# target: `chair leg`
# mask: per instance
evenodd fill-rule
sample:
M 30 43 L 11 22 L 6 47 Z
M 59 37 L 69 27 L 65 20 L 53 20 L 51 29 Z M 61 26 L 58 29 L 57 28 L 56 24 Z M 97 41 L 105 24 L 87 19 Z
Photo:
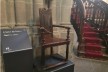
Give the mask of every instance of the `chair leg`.
M 51 47 L 50 50 L 51 54 L 49 55 L 53 55 L 53 47 Z
M 45 48 L 42 48 L 41 51 L 41 66 L 45 66 Z
M 67 43 L 66 48 L 66 62 L 68 60 L 69 50 L 69 43 Z

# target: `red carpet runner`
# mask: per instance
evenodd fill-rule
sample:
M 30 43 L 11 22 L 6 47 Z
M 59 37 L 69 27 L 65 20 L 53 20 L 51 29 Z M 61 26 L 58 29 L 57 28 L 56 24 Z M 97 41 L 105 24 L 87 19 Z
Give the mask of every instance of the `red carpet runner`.
M 102 50 L 103 46 L 101 45 L 102 43 L 102 39 L 100 39 L 98 34 L 95 29 L 90 26 L 90 24 L 86 23 L 84 24 L 83 33 L 83 37 L 85 46 L 84 49 L 85 52 L 84 53 L 85 57 L 89 58 L 87 57 L 92 58 L 101 58 L 103 55 Z

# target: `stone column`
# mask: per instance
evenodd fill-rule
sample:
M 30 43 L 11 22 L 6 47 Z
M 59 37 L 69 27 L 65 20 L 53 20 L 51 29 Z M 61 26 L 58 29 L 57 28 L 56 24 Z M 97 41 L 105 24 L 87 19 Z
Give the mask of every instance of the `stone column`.
M 30 24 L 31 24 L 35 23 L 33 17 L 33 0 L 27 0 L 25 1 L 26 5 L 26 21 L 27 25 Z
M 16 18 L 16 25 L 26 25 L 26 0 L 15 0 L 15 6 Z
M 57 11 L 56 7 L 57 9 L 56 5 L 56 1 L 58 0 L 52 0 L 52 1 L 51 5 L 52 3 L 51 7 L 52 11 L 52 16 L 53 24 L 57 24 L 56 19 L 57 21 L 57 16 L 56 9 Z
M 70 17 L 72 5 L 72 2 L 73 4 L 72 0 L 56 0 L 56 4 L 57 8 L 56 6 L 56 11 L 57 15 L 56 13 L 57 18 L 56 16 L 57 19 L 56 20 L 58 25 L 61 25 L 66 26 L 71 28 L 70 33 L 70 38 L 71 42 L 70 43 L 69 53 L 69 57 L 70 59 L 72 55 L 73 41 L 74 36 L 73 29 L 73 28 L 71 24 L 70 23 Z M 60 29 L 60 28 L 56 31 L 58 31 L 60 38 L 66 38 L 67 32 L 65 29 Z M 65 56 L 66 46 L 64 45 L 60 46 L 59 45 L 59 50 L 58 51 L 60 54 Z
M 34 5 L 33 8 L 34 6 L 33 11 L 34 15 L 34 19 L 37 24 L 39 24 L 39 8 L 43 8 L 44 7 L 43 2 L 43 0 L 32 0 L 34 1 L 33 4 Z
M 15 26 L 15 13 L 14 9 L 15 11 L 14 4 L 14 0 L 6 0 L 6 10 L 8 23 L 8 26 L 12 28 Z
M 8 25 L 7 21 L 8 23 L 7 19 L 6 6 L 6 1 L 5 0 L 1 0 L 1 26 L 7 26 Z
M 66 23 L 70 24 L 70 17 L 72 5 L 72 2 L 73 4 L 72 0 L 62 0 L 61 3 L 62 3 L 61 8 L 61 23 Z

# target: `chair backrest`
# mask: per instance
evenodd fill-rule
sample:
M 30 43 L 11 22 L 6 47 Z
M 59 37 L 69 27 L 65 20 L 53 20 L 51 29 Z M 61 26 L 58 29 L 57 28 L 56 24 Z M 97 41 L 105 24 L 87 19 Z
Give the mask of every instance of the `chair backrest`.
M 40 27 L 42 27 L 48 31 L 49 32 L 51 32 L 51 34 L 44 34 L 44 39 L 50 39 L 48 38 L 52 37 L 53 32 L 52 21 L 52 14 L 51 9 L 40 8 L 39 11 L 40 23 Z
M 43 27 L 49 31 L 52 32 L 53 28 L 52 30 L 52 14 L 51 9 L 40 8 L 39 10 L 40 22 L 40 26 Z

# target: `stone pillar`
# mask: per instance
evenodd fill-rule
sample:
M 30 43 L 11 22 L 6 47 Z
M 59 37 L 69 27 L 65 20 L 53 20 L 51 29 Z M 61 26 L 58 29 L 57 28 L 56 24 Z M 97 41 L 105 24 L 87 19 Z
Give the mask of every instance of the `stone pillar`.
M 56 8 L 56 1 L 58 0 L 52 0 L 52 1 L 51 5 L 52 3 L 51 7 L 52 11 L 52 16 L 53 24 L 57 24 L 56 19 L 57 21 L 57 15 L 56 10 L 57 6 Z
M 70 17 L 72 5 L 72 0 L 62 0 L 61 3 L 62 3 L 61 12 L 61 23 L 68 23 L 69 25 L 70 21 Z
M 8 26 L 12 28 L 15 26 L 15 13 L 14 9 L 15 11 L 14 4 L 14 0 L 6 0 L 6 10 L 7 16 Z
M 57 3 L 56 7 L 57 5 L 56 13 L 57 11 L 57 19 L 56 19 L 58 23 L 66 23 L 64 24 L 68 23 L 69 25 L 70 21 L 70 17 L 72 5 L 73 1 L 71 0 L 57 0 L 56 5 Z
M 26 25 L 26 0 L 15 0 L 15 7 L 16 19 L 16 25 Z
M 63 24 L 61 25 L 71 27 L 70 34 L 70 38 L 71 42 L 70 43 L 69 53 L 69 57 L 70 59 L 72 55 L 73 41 L 74 37 L 73 28 L 70 22 L 70 17 L 72 5 L 72 2 L 73 4 L 72 0 L 56 0 L 56 14 L 57 12 L 56 17 L 57 15 L 56 20 L 57 24 L 59 25 Z M 56 31 L 58 31 L 60 38 L 66 38 L 67 32 L 65 29 L 60 29 L 60 28 Z M 60 46 L 59 47 L 58 52 L 62 55 L 64 55 L 65 57 L 66 46 L 64 45 Z
M 1 0 L 1 26 L 7 26 L 8 25 L 7 21 L 8 23 L 7 19 L 6 6 L 6 0 Z
M 37 24 L 39 24 L 39 8 L 43 8 L 44 7 L 43 4 L 43 0 L 33 0 L 33 7 L 34 19 Z
M 25 1 L 26 5 L 26 22 L 27 26 L 29 24 L 35 23 L 33 19 L 33 0 L 27 0 Z

